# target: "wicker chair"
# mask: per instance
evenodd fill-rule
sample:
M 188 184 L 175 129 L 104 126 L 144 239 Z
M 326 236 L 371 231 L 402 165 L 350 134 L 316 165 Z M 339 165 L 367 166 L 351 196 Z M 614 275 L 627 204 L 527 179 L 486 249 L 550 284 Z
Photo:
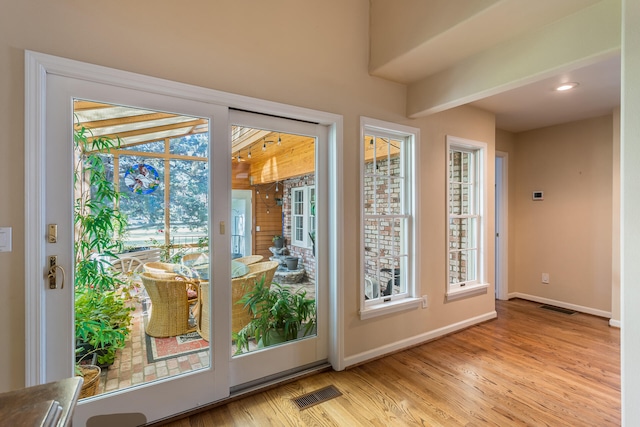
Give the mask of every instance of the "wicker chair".
M 178 276 L 174 274 L 172 278 L 168 273 L 155 273 L 143 272 L 140 277 L 152 304 L 151 314 L 145 330 L 148 335 L 155 337 L 165 337 L 182 335 L 196 330 L 195 326 L 189 326 L 190 306 L 197 303 L 198 293 L 193 291 L 199 287 L 197 283 Z
M 255 275 L 257 280 L 261 279 L 264 274 L 265 278 L 265 283 L 270 285 L 272 283 L 275 272 L 279 265 L 279 261 L 268 261 L 264 262 L 260 262 L 248 265 L 249 269 L 248 275 Z
M 252 320 L 252 316 L 248 310 L 243 305 L 238 302 L 246 292 L 256 285 L 256 275 L 246 275 L 238 278 L 232 279 L 232 332 L 237 333 Z
M 175 269 L 177 264 L 166 263 L 162 262 L 148 262 L 143 265 L 144 271 L 150 273 L 158 273 L 171 274 L 175 275 Z
M 234 261 L 240 262 L 247 265 L 253 264 L 262 261 L 263 257 L 262 255 L 248 255 L 250 256 L 246 256 L 234 259 Z

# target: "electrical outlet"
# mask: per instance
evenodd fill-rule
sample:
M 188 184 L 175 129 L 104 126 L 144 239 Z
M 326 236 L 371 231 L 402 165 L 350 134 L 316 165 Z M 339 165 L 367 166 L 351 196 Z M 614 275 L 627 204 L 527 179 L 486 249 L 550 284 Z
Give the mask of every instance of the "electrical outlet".
M 428 302 L 427 295 L 423 295 L 422 298 L 422 309 L 427 308 L 428 304 Z
M 547 273 L 542 273 L 542 283 L 547 284 L 549 284 L 549 274 Z

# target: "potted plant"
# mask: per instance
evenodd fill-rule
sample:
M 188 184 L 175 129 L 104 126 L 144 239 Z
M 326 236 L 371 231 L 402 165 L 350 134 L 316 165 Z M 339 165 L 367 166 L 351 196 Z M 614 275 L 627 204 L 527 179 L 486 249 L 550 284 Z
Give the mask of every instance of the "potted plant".
M 285 262 L 287 266 L 288 269 L 292 271 L 298 269 L 298 266 L 299 258 L 294 256 L 286 256 L 285 258 Z
M 75 325 L 76 347 L 79 355 L 83 353 L 89 354 L 93 352 L 97 355 L 97 366 L 106 367 L 114 362 L 117 350 L 125 346 L 125 341 L 130 333 L 131 313 L 134 309 L 126 304 L 126 301 L 113 291 L 97 292 L 77 289 L 75 299 Z
M 101 368 L 96 363 L 97 356 L 95 351 L 85 351 L 85 347 L 77 347 L 76 352 L 75 375 L 83 378 L 83 382 L 81 388 L 79 396 L 80 399 L 92 396 L 96 394 L 100 380 Z
M 119 210 L 120 193 L 108 177 L 102 157 L 111 149 L 119 146 L 119 142 L 105 137 L 94 138 L 89 130 L 83 127 L 73 132 L 77 155 L 74 172 L 75 195 L 74 212 L 74 219 L 76 231 L 74 243 L 75 257 L 75 274 L 74 278 L 75 302 L 75 327 L 76 345 L 81 346 L 85 343 L 97 352 L 99 364 L 104 366 L 113 363 L 117 350 L 125 346 L 124 340 L 128 336 L 132 309 L 127 303 L 127 280 L 114 271 L 109 260 L 123 249 L 121 238 L 127 226 L 127 219 Z
M 237 354 L 249 349 L 249 340 L 252 336 L 260 348 L 283 342 L 296 339 L 300 336 L 306 336 L 314 331 L 316 324 L 316 318 L 315 299 L 307 298 L 305 289 L 294 291 L 287 287 L 274 283 L 270 286 L 266 284 L 263 276 L 238 302 L 253 315 L 251 321 L 237 333 L 232 334 L 237 346 Z
M 283 248 L 284 244 L 284 237 L 281 235 L 275 235 L 272 239 L 272 241 L 277 249 L 279 249 Z

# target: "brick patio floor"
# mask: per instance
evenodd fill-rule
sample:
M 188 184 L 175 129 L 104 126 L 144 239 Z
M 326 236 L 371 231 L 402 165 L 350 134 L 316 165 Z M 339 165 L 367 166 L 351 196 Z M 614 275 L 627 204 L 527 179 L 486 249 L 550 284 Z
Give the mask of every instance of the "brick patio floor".
M 133 315 L 131 329 L 131 333 L 124 349 L 118 352 L 114 363 L 107 368 L 102 369 L 98 394 L 109 392 L 152 381 L 158 379 L 176 375 L 207 366 L 209 362 L 208 349 L 193 354 L 180 356 L 148 364 L 147 357 L 147 349 L 144 328 L 142 306 L 138 303 Z
M 102 369 L 99 387 L 96 394 L 101 394 L 118 390 L 160 379 L 188 372 L 208 366 L 209 360 L 209 349 L 187 355 L 183 355 L 149 364 L 147 358 L 147 350 L 144 327 L 144 317 L 141 303 L 137 303 L 132 319 L 132 323 L 130 327 L 132 331 L 126 343 L 125 348 L 117 352 L 115 361 L 111 366 Z M 295 289 L 302 287 L 306 288 L 308 297 L 315 298 L 315 286 L 305 283 L 290 286 Z M 232 351 L 236 349 L 234 345 Z

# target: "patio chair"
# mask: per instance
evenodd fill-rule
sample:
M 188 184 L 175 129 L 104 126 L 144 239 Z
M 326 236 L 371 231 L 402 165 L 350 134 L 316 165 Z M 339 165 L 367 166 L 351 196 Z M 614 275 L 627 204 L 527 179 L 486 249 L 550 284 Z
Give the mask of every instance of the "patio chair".
M 150 273 L 156 273 L 175 274 L 175 269 L 177 264 L 168 263 L 160 262 L 148 262 L 143 265 L 144 271 Z
M 248 255 L 250 256 L 246 256 L 234 259 L 234 261 L 240 262 L 247 265 L 253 264 L 262 261 L 263 257 L 262 255 Z
M 130 256 L 124 256 L 122 257 L 117 257 L 111 260 L 112 268 L 122 274 L 129 276 L 134 276 L 134 278 L 142 272 L 143 268 L 143 262 L 136 257 Z
M 151 301 L 151 314 L 145 330 L 148 335 L 155 337 L 166 337 L 182 335 L 196 330 L 195 325 L 190 325 L 191 305 L 196 305 L 199 292 L 197 290 L 199 285 L 195 282 L 176 275 L 171 276 L 161 272 L 159 276 L 153 273 L 145 272 L 140 275 L 143 284 Z
M 248 265 L 249 271 L 247 274 L 256 276 L 257 280 L 261 279 L 264 274 L 265 278 L 265 283 L 271 285 L 275 272 L 279 265 L 280 265 L 278 261 L 267 261 L 265 262 L 261 262 L 255 263 Z
M 255 285 L 257 277 L 254 275 L 251 274 L 233 279 L 232 280 L 232 332 L 237 333 L 252 320 L 252 316 L 248 309 L 242 304 L 238 303 L 242 296 Z

